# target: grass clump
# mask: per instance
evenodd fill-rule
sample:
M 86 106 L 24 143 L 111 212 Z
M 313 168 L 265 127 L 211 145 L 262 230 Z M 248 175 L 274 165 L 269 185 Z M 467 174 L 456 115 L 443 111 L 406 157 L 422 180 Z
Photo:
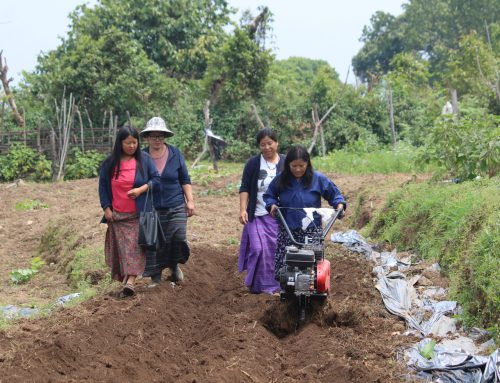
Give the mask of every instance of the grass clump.
M 99 284 L 105 277 L 108 270 L 105 263 L 103 247 L 95 248 L 85 245 L 85 239 L 82 233 L 78 233 L 75 229 L 64 220 L 60 220 L 51 223 L 42 235 L 38 249 L 40 255 L 47 263 L 56 265 L 57 270 L 67 276 L 69 283 L 72 287 L 76 288 L 83 284 L 83 287 L 91 286 Z
M 98 249 L 90 247 L 80 247 L 75 249 L 73 259 L 68 264 L 68 276 L 73 286 L 76 287 L 81 286 L 86 288 L 86 287 L 98 284 L 102 280 L 104 279 L 107 272 L 107 268 L 104 257 L 104 251 L 102 247 Z
M 19 202 L 18 201 L 15 205 L 15 210 L 18 211 L 24 211 L 33 210 L 44 209 L 48 208 L 48 205 L 38 200 L 33 200 L 30 199 Z
M 82 235 L 77 233 L 77 232 L 64 218 L 56 221 L 52 221 L 42 235 L 40 241 L 38 248 L 39 255 L 49 264 L 55 264 L 59 271 L 65 271 L 69 263 L 72 259 L 74 250 L 80 246 L 83 241 Z
M 500 312 L 500 178 L 494 178 L 455 184 L 435 183 L 409 184 L 402 189 L 390 195 L 384 207 L 367 227 L 366 234 L 379 240 L 386 240 L 400 248 L 415 250 L 425 259 L 438 261 L 449 278 L 452 297 L 458 300 L 465 309 L 464 319 L 466 323 L 488 327 L 498 334 Z

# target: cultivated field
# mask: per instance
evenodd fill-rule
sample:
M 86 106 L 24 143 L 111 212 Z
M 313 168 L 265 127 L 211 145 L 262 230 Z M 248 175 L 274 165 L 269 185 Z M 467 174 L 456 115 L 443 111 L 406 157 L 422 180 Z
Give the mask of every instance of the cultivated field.
M 249 294 L 237 269 L 238 244 L 242 229 L 238 221 L 238 196 L 236 191 L 227 192 L 227 185 L 237 183 L 239 176 L 218 177 L 209 186 L 195 186 L 197 215 L 188 221 L 188 238 L 192 247 L 192 256 L 184 268 L 185 278 L 182 284 L 172 285 L 164 275 L 164 282 L 156 288 L 148 288 L 146 280 L 139 280 L 138 295 L 131 299 L 115 299 L 116 285 L 108 286 L 106 291 L 74 307 L 61 309 L 38 319 L 22 320 L 0 332 L 0 382 L 32 381 L 47 382 L 108 381 L 200 382 L 401 382 L 406 369 L 395 361 L 398 348 L 413 343 L 414 339 L 401 335 L 405 329 L 404 322 L 388 313 L 373 283 L 370 264 L 337 245 L 327 244 L 327 254 L 332 263 L 331 294 L 323 307 L 315 307 L 304 326 L 296 328 L 296 309 L 283 303 L 275 296 Z M 60 266 L 67 263 L 56 242 L 50 243 L 50 231 L 63 232 L 76 247 L 102 248 L 105 229 L 99 222 L 102 213 L 98 202 L 96 178 L 55 184 L 0 185 L 1 210 L 0 215 L 0 305 L 44 305 L 74 290 L 69 286 L 71 270 Z M 386 193 L 413 179 L 410 175 L 393 175 L 347 176 L 331 175 L 348 199 L 348 216 L 331 231 L 345 230 L 364 223 L 383 202 Z M 9 283 L 9 271 L 27 266 L 40 251 L 47 264 L 27 284 L 13 285 Z M 15 209 L 16 203 L 26 200 L 39 200 L 47 207 L 21 211 Z M 96 284 L 104 278 L 104 272 L 88 274 Z

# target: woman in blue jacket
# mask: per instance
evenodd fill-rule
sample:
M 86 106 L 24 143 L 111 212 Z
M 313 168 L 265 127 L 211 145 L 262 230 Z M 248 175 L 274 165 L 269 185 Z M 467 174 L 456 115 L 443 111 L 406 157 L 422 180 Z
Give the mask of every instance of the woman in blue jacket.
M 318 214 L 314 214 L 314 221 L 309 224 L 304 231 L 303 226 L 303 220 L 306 216 L 302 208 L 320 208 L 322 196 L 335 210 L 341 207 L 345 210 L 346 202 L 340 191 L 332 181 L 321 173 L 313 170 L 309 154 L 303 146 L 295 146 L 289 150 L 286 156 L 283 172 L 272 181 L 263 197 L 267 208 L 272 216 L 276 215 L 277 207 L 285 207 L 293 209 L 281 209 L 282 214 L 294 237 L 299 242 L 303 242 L 306 235 L 313 237 L 321 226 L 321 219 Z M 286 246 L 293 245 L 283 225 L 280 224 L 275 259 L 275 276 L 279 281 L 279 272 L 283 265 L 283 260 Z
M 274 278 L 274 255 L 276 247 L 276 238 L 278 227 L 276 220 L 270 216 L 265 207 L 263 196 L 269 184 L 278 173 L 283 170 L 284 158 L 278 151 L 278 141 L 276 133 L 270 129 L 266 128 L 258 132 L 256 140 L 260 153 L 248 160 L 244 168 L 239 192 L 240 200 L 240 208 L 239 221 L 244 225 L 240 247 L 238 263 L 238 269 L 240 273 L 246 270 L 245 283 L 252 293 L 259 293 L 263 292 L 271 294 L 279 290 L 279 285 Z
M 189 256 L 189 248 L 186 237 L 187 217 L 191 217 L 194 213 L 194 203 L 191 182 L 183 156 L 177 148 L 169 144 L 165 143 L 165 139 L 175 134 L 166 127 L 165 121 L 159 117 L 154 117 L 148 121 L 145 129 L 141 133 L 148 143 L 148 147 L 143 150 L 150 154 L 157 170 L 160 174 L 160 184 L 154 192 L 154 205 L 158 211 L 165 238 L 164 246 L 158 251 L 146 250 L 146 267 L 143 276 L 150 276 L 152 280 L 151 288 L 160 282 L 162 270 L 167 267 L 171 269 L 171 280 L 175 282 L 183 280 L 183 273 L 178 263 L 185 263 Z
M 103 222 L 108 224 L 105 240 L 105 257 L 107 265 L 111 268 L 112 279 L 124 282 L 124 287 L 121 293 L 127 297 L 135 294 L 135 281 L 137 276 L 143 273 L 145 265 L 145 253 L 138 244 L 138 231 L 139 227 L 138 214 L 144 208 L 146 192 L 150 181 L 154 184 L 158 182 L 159 175 L 150 156 L 140 151 L 140 141 L 138 132 L 133 127 L 125 126 L 118 130 L 112 154 L 103 163 L 100 171 L 99 182 L 99 194 L 101 206 L 104 212 Z

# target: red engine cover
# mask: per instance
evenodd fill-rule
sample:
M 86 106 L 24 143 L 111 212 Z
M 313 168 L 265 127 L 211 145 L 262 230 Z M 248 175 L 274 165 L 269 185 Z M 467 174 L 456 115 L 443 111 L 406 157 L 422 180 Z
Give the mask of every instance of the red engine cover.
M 317 293 L 330 293 L 330 262 L 325 259 L 317 262 Z

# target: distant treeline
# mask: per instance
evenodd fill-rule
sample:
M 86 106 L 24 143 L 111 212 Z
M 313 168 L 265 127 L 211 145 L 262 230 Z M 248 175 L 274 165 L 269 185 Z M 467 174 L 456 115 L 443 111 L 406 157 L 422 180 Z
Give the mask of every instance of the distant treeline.
M 254 139 L 256 133 L 264 124 L 278 131 L 282 151 L 297 143 L 310 147 L 314 155 L 352 146 L 370 151 L 402 141 L 422 151 L 426 160 L 439 162 L 450 173 L 470 178 L 498 173 L 500 91 L 499 87 L 500 11 L 497 0 L 466 1 L 462 0 L 410 0 L 399 17 L 378 11 L 360 34 L 364 45 L 353 59 L 353 70 L 358 79 L 358 85 L 344 84 L 344 73 L 339 74 L 324 61 L 298 58 L 277 61 L 267 46 L 273 21 L 272 9 L 262 6 L 254 16 L 246 11 L 239 24 L 229 29 L 231 10 L 225 0 L 207 1 L 123 0 L 100 2 L 93 7 L 78 6 L 72 14 L 69 32 L 56 49 L 40 55 L 36 69 L 25 75 L 18 87 L 9 88 L 7 69 L 2 65 L 3 98 L 0 107 L 0 129 L 3 145 L 19 136 L 18 130 L 28 139 L 40 131 L 37 145 L 45 150 L 46 131 L 52 128 L 58 142 L 65 100 L 72 97 L 74 104 L 66 113 L 72 120 L 69 145 L 82 147 L 87 148 L 105 149 L 109 141 L 109 128 L 129 123 L 141 129 L 152 116 L 161 115 L 176 135 L 170 140 L 189 158 L 195 158 L 204 145 L 204 128 L 208 127 L 228 143 L 223 159 L 243 160 L 256 151 Z M 209 115 L 202 112 L 208 104 Z

